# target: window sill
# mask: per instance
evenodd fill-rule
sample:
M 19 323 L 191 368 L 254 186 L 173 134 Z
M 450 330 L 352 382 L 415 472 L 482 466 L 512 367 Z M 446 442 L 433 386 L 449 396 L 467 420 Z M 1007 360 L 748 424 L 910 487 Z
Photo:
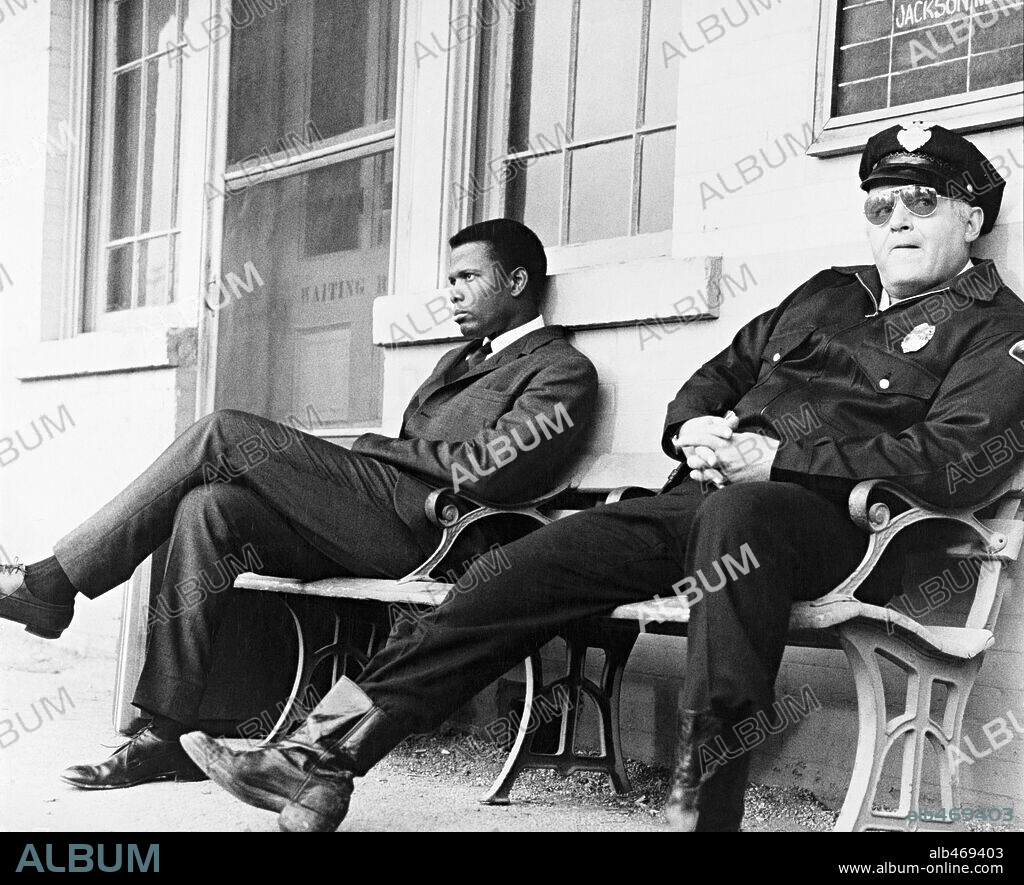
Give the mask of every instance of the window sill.
M 546 322 L 573 329 L 595 329 L 713 319 L 719 315 L 721 271 L 721 258 L 660 258 L 599 265 L 555 274 L 549 278 L 548 291 L 542 307 Z M 373 340 L 376 345 L 397 346 L 455 341 L 462 339 L 459 328 L 450 317 L 447 288 L 403 297 L 380 297 L 374 303 Z
M 24 382 L 163 369 L 196 365 L 196 329 L 173 329 L 160 334 L 120 333 L 100 332 L 83 334 L 70 339 L 39 343 L 26 350 L 15 363 L 15 378 Z

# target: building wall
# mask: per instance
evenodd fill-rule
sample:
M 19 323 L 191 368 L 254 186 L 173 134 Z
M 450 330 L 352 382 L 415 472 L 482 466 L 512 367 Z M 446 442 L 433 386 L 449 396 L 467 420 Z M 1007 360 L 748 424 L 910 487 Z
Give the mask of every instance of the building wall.
M 714 43 L 701 39 L 697 21 L 722 12 L 722 0 L 686 0 L 679 28 L 700 51 L 667 62 L 679 66 L 681 82 L 676 184 L 676 220 L 670 255 L 601 268 L 581 286 L 579 274 L 557 277 L 546 314 L 575 328 L 575 343 L 595 361 L 602 378 L 601 420 L 588 449 L 620 454 L 632 466 L 622 480 L 656 486 L 674 465 L 657 450 L 665 404 L 694 369 L 721 349 L 744 322 L 772 306 L 823 265 L 868 262 L 854 156 L 820 159 L 803 154 L 814 101 L 818 4 L 770 2 L 740 28 L 728 28 Z M 39 346 L 43 304 L 57 286 L 51 257 L 59 246 L 64 199 L 60 150 L 40 150 L 38 138 L 66 119 L 67 44 L 60 39 L 70 0 L 40 0 L 0 21 L 0 245 L 0 386 L 0 447 L 8 452 L 0 473 L 0 553 L 30 561 L 48 554 L 53 541 L 100 505 L 162 450 L 191 413 L 194 354 L 188 336 L 86 336 L 92 340 Z M 397 186 L 395 295 L 378 304 L 378 327 L 419 308 L 438 283 L 444 252 L 440 231 L 455 227 L 456 210 L 438 199 L 463 140 L 445 103 L 453 100 L 465 46 L 421 67 L 412 62 L 414 38 L 446 33 L 453 10 L 434 0 L 410 0 Z M 797 695 L 808 685 L 824 708 L 771 741 L 758 756 L 754 778 L 809 786 L 829 801 L 842 797 L 853 758 L 856 699 L 842 653 L 795 649 L 787 652 L 778 692 Z M 642 637 L 626 674 L 623 720 L 628 756 L 667 763 L 672 757 L 676 692 L 683 672 L 684 644 L 660 637 Z M 1024 722 L 1021 571 L 1016 569 L 995 649 L 988 654 L 969 710 L 965 733 L 984 743 L 981 727 L 1012 708 Z M 1017 126 L 975 136 L 983 152 L 1003 156 L 1010 182 L 998 228 L 979 246 L 978 255 L 995 257 L 1011 286 L 1024 292 L 1022 128 Z M 441 325 L 419 345 L 387 351 L 384 432 L 396 431 L 407 398 L 457 333 Z M 1023 795 L 1024 755 L 1018 740 L 978 764 L 961 767 L 968 798 L 987 801 Z M 88 653 L 114 653 L 122 594 L 115 592 L 80 610 L 66 641 Z M 668 328 L 653 320 L 675 314 L 682 299 L 707 297 L 711 276 L 707 258 L 723 259 L 720 317 Z M 779 168 L 756 170 L 745 158 L 763 150 Z
M 703 38 L 697 23 L 711 15 L 724 22 L 722 0 L 686 0 L 680 31 L 697 51 L 669 61 L 681 69 L 673 259 L 681 271 L 678 280 L 659 279 L 653 290 L 647 285 L 653 260 L 635 262 L 626 269 L 635 279 L 622 285 L 621 263 L 590 272 L 591 288 L 562 299 L 569 273 L 557 278 L 546 314 L 577 328 L 574 343 L 594 360 L 602 379 L 599 427 L 588 448 L 630 456 L 637 469 L 624 472 L 621 481 L 654 486 L 674 465 L 658 451 L 665 406 L 688 375 L 725 346 L 742 324 L 774 306 L 821 267 L 870 263 L 857 172 L 860 154 L 821 158 L 804 153 L 811 137 L 817 59 L 818 3 L 741 3 L 752 12 L 744 25 Z M 849 781 L 856 741 L 856 700 L 845 656 L 839 651 L 789 649 L 779 678 L 778 694 L 800 697 L 808 686 L 823 707 L 769 742 L 756 757 L 754 777 L 764 781 L 808 786 L 833 805 L 841 801 Z M 676 693 L 683 674 L 685 644 L 661 637 L 641 637 L 627 671 L 622 722 L 627 756 L 670 764 L 673 752 Z M 988 653 L 967 713 L 964 732 L 981 754 L 989 747 L 982 727 L 1011 710 L 1024 722 L 1023 659 L 1020 628 L 1022 571 L 1017 567 L 1008 579 L 1013 585 L 1003 609 L 996 647 Z M 976 256 L 994 258 L 1010 287 L 1024 293 L 1024 149 L 1021 125 L 971 136 L 1009 180 L 998 225 L 975 249 Z M 966 800 L 1007 804 L 1024 795 L 1024 741 L 1017 740 L 978 763 L 960 765 Z M 398 349 L 388 354 L 386 420 L 396 429 L 405 400 L 444 349 L 439 342 L 456 336 L 444 323 L 426 337 L 430 345 Z M 706 280 L 691 265 L 715 256 L 723 258 L 720 318 L 666 329 L 649 318 L 672 316 L 682 299 L 707 291 Z M 430 296 L 410 294 L 429 287 L 430 262 L 424 261 L 393 299 L 378 304 L 378 341 L 387 342 L 385 327 L 405 312 L 414 314 Z M 589 328 L 602 302 L 636 305 L 632 326 Z M 437 185 L 421 176 L 410 192 L 433 196 Z M 737 2 L 728 4 L 732 22 L 741 20 Z M 558 652 L 548 649 L 549 666 L 557 667 Z M 493 716 L 493 708 L 485 702 L 478 717 Z M 942 614 L 953 619 L 964 611 L 951 608 Z M 897 682 L 887 676 L 887 688 L 892 696 Z
M 63 218 L 68 192 L 65 182 L 66 163 L 81 133 L 67 128 L 69 61 L 67 31 L 70 3 L 39 1 L 25 7 L 5 5 L 0 27 L 0 229 L 0 313 L 0 555 L 30 563 L 51 554 L 53 542 L 101 506 L 161 452 L 174 437 L 176 424 L 194 411 L 195 334 L 143 337 L 139 334 L 83 336 L 80 340 L 40 344 L 42 328 L 52 326 L 54 315 L 41 309 L 62 283 L 53 261 L 63 248 Z M 115 655 L 120 626 L 123 594 L 119 588 L 91 604 L 79 603 L 73 623 L 61 642 L 81 653 Z M 0 632 L 21 629 L 5 622 Z

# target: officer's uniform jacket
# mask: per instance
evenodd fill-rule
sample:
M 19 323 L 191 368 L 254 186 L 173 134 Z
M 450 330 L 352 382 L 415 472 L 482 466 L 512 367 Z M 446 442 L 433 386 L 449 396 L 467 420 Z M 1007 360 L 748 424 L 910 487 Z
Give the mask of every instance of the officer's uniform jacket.
M 833 268 L 817 274 L 774 309 L 754 319 L 739 332 L 730 346 L 696 372 L 669 406 L 663 442 L 665 453 L 679 459 L 670 442 L 681 424 L 698 416 L 737 413 L 741 431 L 762 431 L 782 442 L 770 472 L 773 480 L 795 482 L 834 498 L 845 496 L 856 482 L 877 478 L 892 480 L 935 505 L 949 507 L 977 503 L 1007 479 L 1024 454 L 1024 304 L 1002 281 L 992 261 L 980 261 L 940 289 L 898 302 L 884 312 L 878 310 L 883 287 L 875 266 Z

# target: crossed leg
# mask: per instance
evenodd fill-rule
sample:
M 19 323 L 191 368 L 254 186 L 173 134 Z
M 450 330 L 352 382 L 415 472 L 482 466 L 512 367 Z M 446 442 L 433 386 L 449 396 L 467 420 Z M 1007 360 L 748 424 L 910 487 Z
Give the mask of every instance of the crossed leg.
M 526 655 L 557 634 L 560 626 L 574 619 L 608 613 L 618 605 L 672 592 L 672 587 L 689 578 L 704 592 L 692 612 L 683 708 L 715 712 L 728 722 L 770 705 L 784 644 L 791 602 L 823 595 L 857 565 L 867 541 L 836 505 L 796 484 L 753 483 L 703 494 L 697 484 L 687 483 L 666 495 L 600 508 L 558 521 L 503 548 L 508 567 L 455 598 L 402 639 L 377 654 L 356 684 L 343 679 L 313 712 L 300 732 L 277 746 L 243 756 L 204 736 L 185 735 L 186 750 L 216 781 L 244 801 L 282 811 L 282 826 L 299 829 L 334 829 L 346 813 L 352 776 L 363 774 L 409 733 L 430 729 Z M 752 552 L 745 570 L 722 567 L 726 554 L 742 562 L 744 544 Z M 735 820 L 735 809 L 721 810 L 723 819 Z M 726 800 L 736 803 L 735 789 Z

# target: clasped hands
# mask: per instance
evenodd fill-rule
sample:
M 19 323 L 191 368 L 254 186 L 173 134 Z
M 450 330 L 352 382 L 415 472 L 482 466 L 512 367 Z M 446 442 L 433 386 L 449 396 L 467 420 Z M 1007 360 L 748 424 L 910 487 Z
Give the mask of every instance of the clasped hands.
M 773 463 L 780 444 L 777 440 L 755 433 L 737 433 L 739 418 L 731 411 L 724 417 L 704 416 L 693 419 L 683 424 L 672 441 L 677 453 L 684 457 L 692 479 L 705 483 L 712 483 L 720 488 L 729 484 L 769 480 Z

